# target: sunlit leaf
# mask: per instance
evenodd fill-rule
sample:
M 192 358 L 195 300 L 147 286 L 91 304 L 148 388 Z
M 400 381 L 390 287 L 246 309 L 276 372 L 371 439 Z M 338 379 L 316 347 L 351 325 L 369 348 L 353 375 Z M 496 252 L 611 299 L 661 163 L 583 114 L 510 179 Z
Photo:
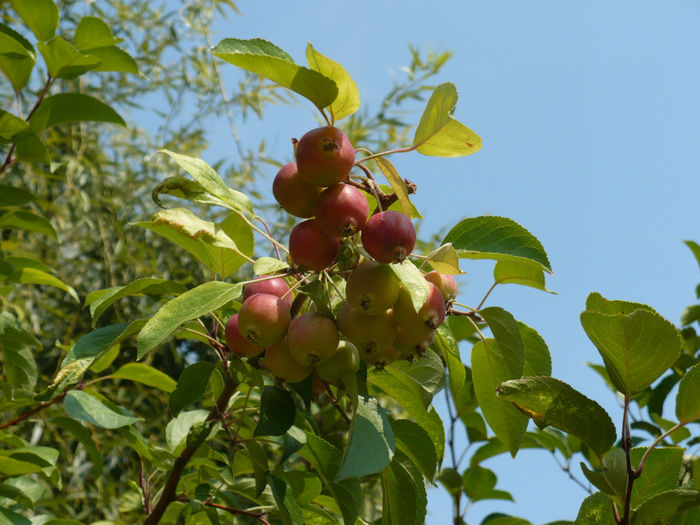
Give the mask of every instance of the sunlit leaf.
M 610 498 L 602 492 L 597 492 L 585 498 L 579 509 L 577 517 L 575 521 L 575 525 L 617 525 L 614 517 L 612 504 Z
M 10 0 L 12 7 L 22 20 L 26 26 L 30 28 L 38 40 L 42 41 L 50 38 L 55 32 L 58 25 L 59 15 L 58 7 L 53 0 Z
M 394 457 L 389 467 L 383 470 L 381 475 L 383 524 L 390 525 L 422 525 L 425 521 L 427 497 L 421 473 L 408 457 L 399 452 Z
M 142 363 L 131 362 L 124 365 L 112 374 L 112 378 L 125 379 L 154 387 L 169 393 L 173 391 L 176 387 L 176 382 L 166 374 L 157 369 Z
M 71 44 L 57 35 L 46 42 L 39 42 L 37 46 L 47 66 L 50 75 L 55 78 L 72 79 L 77 77 L 99 66 L 100 60 L 96 57 L 84 54 L 79 51 Z
M 687 370 L 680 383 L 676 399 L 676 415 L 681 423 L 686 423 L 700 419 L 700 364 L 697 364 Z
M 494 267 L 494 281 L 499 284 L 518 284 L 538 289 L 550 293 L 554 294 L 556 293 L 546 288 L 544 270 L 538 265 L 527 262 L 523 262 L 511 260 L 499 260 Z
M 67 412 L 71 417 L 91 423 L 102 428 L 113 429 L 132 424 L 142 420 L 142 418 L 137 418 L 119 413 L 112 410 L 97 399 L 85 392 L 76 390 L 68 392 L 64 400 L 64 406 Z
M 429 283 L 415 265 L 408 260 L 405 260 L 400 263 L 395 263 L 389 265 L 399 279 L 404 289 L 410 294 L 414 310 L 417 311 L 424 305 L 427 300 L 430 289 Z
M 109 46 L 114 46 L 122 41 L 114 37 L 110 28 L 103 20 L 97 17 L 89 16 L 85 16 L 80 21 L 76 29 L 73 44 L 79 49 L 83 51 Z
M 360 94 L 356 84 L 349 74 L 342 65 L 326 57 L 314 49 L 312 45 L 308 42 L 306 50 L 306 57 L 310 68 L 335 82 L 338 92 L 336 97 L 330 106 L 331 111 L 333 118 L 337 121 L 342 119 L 356 112 L 360 106 Z
M 3 24 L 0 24 L 0 69 L 11 83 L 15 91 L 18 91 L 26 85 L 29 79 L 36 60 L 36 54 L 32 45 L 21 35 Z
M 666 521 L 681 512 L 700 506 L 700 491 L 676 489 L 662 492 L 647 500 L 637 508 L 634 514 L 632 522 L 633 525 L 655 525 Z
M 90 56 L 98 58 L 101 63 L 92 71 L 119 72 L 135 74 L 139 74 L 138 64 L 133 57 L 123 50 L 115 46 L 108 46 L 92 49 L 88 52 Z
M 451 243 L 446 243 L 432 251 L 425 256 L 434 270 L 441 274 L 456 275 L 460 275 L 464 273 L 459 266 L 459 257 L 456 250 Z
M 393 191 L 396 195 L 401 207 L 402 212 L 409 217 L 415 217 L 411 203 L 408 196 L 408 192 L 404 180 L 401 178 L 393 164 L 384 157 L 375 158 L 375 161 L 389 183 Z
M 69 294 L 75 301 L 79 302 L 78 295 L 74 289 L 50 273 L 51 269 L 39 261 L 23 257 L 6 257 L 0 260 L 0 280 L 7 280 L 18 283 L 27 284 L 46 285 L 61 289 Z
M 58 240 L 58 235 L 54 228 L 46 218 L 24 210 L 11 210 L 0 215 L 0 229 L 5 228 L 10 229 L 19 229 L 43 234 Z
M 32 129 L 38 132 L 53 126 L 74 122 L 88 121 L 114 123 L 126 127 L 124 120 L 108 105 L 88 95 L 77 93 L 59 93 L 45 99 L 30 119 L 30 125 Z

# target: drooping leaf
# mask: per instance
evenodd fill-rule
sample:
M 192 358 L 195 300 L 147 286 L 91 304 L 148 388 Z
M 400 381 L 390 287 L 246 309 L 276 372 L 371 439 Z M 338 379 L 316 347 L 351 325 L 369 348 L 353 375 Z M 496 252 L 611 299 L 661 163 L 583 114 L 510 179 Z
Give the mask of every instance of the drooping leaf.
M 394 457 L 389 467 L 383 470 L 381 475 L 382 497 L 382 508 L 383 512 L 382 525 L 422 525 L 425 521 L 427 498 L 421 473 L 409 458 L 398 452 Z
M 647 500 L 636 509 L 632 521 L 632 525 L 655 525 L 664 522 L 679 513 L 700 506 L 700 491 L 677 489 L 662 492 Z
M 272 43 L 258 38 L 247 40 L 228 38 L 218 43 L 212 51 L 214 55 L 236 66 L 259 75 L 293 91 L 308 99 L 317 107 L 321 109 L 332 104 L 338 96 L 338 88 L 334 81 L 318 72 L 295 64 L 290 56 Z
M 544 270 L 540 267 L 529 262 L 524 262 L 513 260 L 499 260 L 494 267 L 494 281 L 499 284 L 518 284 L 531 287 L 553 294 L 554 292 L 546 288 Z
M 396 445 L 396 449 L 406 455 L 420 470 L 424 477 L 430 481 L 434 477 L 437 466 L 437 457 L 435 446 L 428 433 L 418 424 L 408 419 L 400 419 L 398 420 L 391 420 L 391 424 L 394 434 Z
M 692 252 L 695 257 L 698 264 L 700 267 L 700 245 L 696 242 L 689 240 L 684 241 L 684 242 Z
M 170 394 L 169 403 L 171 412 L 175 415 L 179 414 L 183 409 L 188 407 L 197 402 L 201 398 L 205 391 L 210 376 L 214 370 L 215 366 L 212 362 L 200 361 L 185 368 L 178 379 L 175 389 Z
M 62 361 L 61 368 L 64 368 L 74 362 L 81 360 L 89 359 L 91 363 L 120 342 L 137 333 L 145 323 L 145 320 L 135 320 L 137 321 L 127 322 L 104 326 L 94 330 L 84 335 L 78 339 Z
M 126 124 L 120 115 L 108 105 L 101 101 L 88 95 L 77 93 L 60 93 L 46 98 L 29 120 L 30 125 L 34 131 L 39 132 L 50 127 L 68 123 L 85 121 L 115 123 L 126 128 Z
M 188 291 L 166 303 L 144 326 L 138 336 L 138 358 L 140 359 L 171 335 L 179 326 L 188 321 L 210 313 L 220 308 L 233 299 L 241 295 L 242 286 L 238 284 L 232 284 L 219 281 L 210 281 Z
M 32 45 L 21 35 L 3 24 L 0 24 L 0 69 L 8 79 L 16 92 L 22 89 L 27 83 L 29 79 L 36 60 L 36 54 Z
M 614 517 L 610 498 L 602 492 L 597 492 L 585 498 L 579 510 L 577 517 L 575 521 L 575 525 L 617 525 Z
M 401 211 L 410 218 L 414 217 L 412 207 L 408 195 L 408 191 L 405 183 L 392 163 L 383 157 L 375 158 L 375 161 L 389 183 L 393 191 L 396 195 L 397 199 L 401 206 Z
M 85 16 L 80 21 L 76 29 L 73 41 L 74 45 L 81 51 L 85 51 L 108 46 L 114 46 L 122 41 L 114 37 L 110 28 L 103 20 L 97 17 L 89 16 Z
M 172 392 L 176 387 L 176 382 L 166 374 L 150 366 L 140 363 L 132 362 L 124 365 L 111 375 L 112 377 L 120 379 L 126 379 L 157 388 L 168 393 Z
M 0 215 L 0 228 L 17 229 L 39 233 L 53 238 L 58 240 L 58 235 L 54 228 L 46 218 L 30 212 L 22 210 L 11 210 Z
M 447 157 L 455 157 L 473 154 L 481 148 L 481 137 L 452 117 L 458 98 L 456 86 L 448 81 L 436 87 L 427 104 L 422 115 L 414 136 L 413 144 L 418 152 L 425 155 Z
M 389 465 L 396 449 L 394 434 L 384 409 L 380 406 L 375 398 L 369 397 L 360 397 L 350 428 L 350 435 L 348 444 L 343 456 L 342 464 L 336 476 L 337 481 L 349 478 L 359 478 L 379 472 Z
M 294 401 L 288 390 L 280 387 L 266 386 L 263 390 L 260 401 L 260 415 L 258 423 L 254 431 L 254 436 L 279 436 L 285 434 L 294 422 L 294 417 L 296 411 Z
M 73 79 L 85 73 L 98 67 L 100 63 L 99 58 L 82 53 L 74 46 L 59 36 L 55 35 L 45 43 L 40 41 L 37 46 L 47 66 L 50 75 L 54 78 Z
M 624 504 L 628 480 L 628 476 L 625 452 L 619 448 L 614 448 L 605 455 L 602 461 L 602 468 L 597 470 L 590 470 L 582 461 L 580 465 L 583 473 L 590 482 L 604 493 L 613 498 L 621 508 Z
M 404 379 L 415 382 L 431 398 L 444 387 L 445 372 L 444 366 L 439 356 L 431 350 L 427 349 L 424 356 L 412 362 L 404 360 L 398 360 L 386 366 L 385 369 L 388 373 L 398 378 Z
M 513 501 L 512 496 L 507 492 L 495 489 L 497 481 L 497 477 L 495 473 L 489 469 L 476 465 L 468 468 L 462 475 L 462 481 L 464 492 L 470 500 L 475 502 L 480 500 L 493 499 L 503 499 Z
M 546 376 L 551 375 L 552 366 L 551 357 L 547 344 L 537 331 L 521 322 L 518 322 L 518 327 L 524 343 L 524 351 L 525 359 L 524 363 L 523 376 L 536 376 L 534 375 Z
M 215 170 L 203 160 L 163 149 L 161 152 L 167 154 L 182 168 L 194 178 L 207 192 L 221 200 L 224 205 L 233 211 L 253 215 L 254 212 L 252 203 L 247 195 L 228 187 Z
M 447 243 L 425 255 L 428 261 L 434 270 L 441 274 L 456 275 L 460 275 L 464 273 L 459 266 L 459 257 L 456 250 L 451 243 Z
M 53 0 L 11 0 L 12 7 L 22 20 L 26 26 L 30 28 L 38 40 L 42 41 L 47 40 L 54 34 L 58 25 L 59 15 L 58 7 Z
M 588 309 L 581 314 L 581 323 L 588 336 L 597 348 L 603 359 L 611 381 L 620 392 L 629 397 L 645 389 L 657 379 L 675 362 L 681 351 L 681 339 L 677 330 L 673 325 L 658 314 L 647 309 L 637 309 L 628 313 L 629 307 L 623 304 L 626 313 L 611 314 Z
M 410 294 L 415 312 L 418 311 L 426 302 L 430 288 L 429 283 L 423 276 L 416 266 L 408 260 L 405 260 L 400 263 L 391 264 L 390 267 L 398 277 L 403 287 Z
M 39 261 L 23 257 L 6 257 L 0 260 L 0 281 L 5 280 L 25 284 L 46 285 L 61 289 L 66 292 L 77 302 L 79 302 L 79 298 L 75 290 L 55 276 L 51 274 L 51 269 L 47 266 Z
M 176 295 L 185 292 L 186 289 L 181 283 L 164 279 L 142 278 L 123 286 L 109 288 L 90 293 L 85 300 L 85 306 L 89 306 L 92 319 L 92 325 L 95 326 L 100 317 L 110 306 L 123 297 L 138 295 Z
M 700 364 L 697 364 L 687 370 L 680 382 L 679 388 L 676 399 L 676 415 L 681 423 L 685 423 L 694 421 L 700 418 Z
M 548 258 L 539 240 L 527 230 L 512 220 L 505 217 L 483 216 L 463 220 L 453 227 L 444 238 L 443 243 L 451 242 L 456 250 L 460 257 L 472 259 L 494 259 L 500 261 L 509 261 L 532 265 L 550 273 L 552 272 Z
M 512 404 L 496 395 L 496 389 L 504 382 L 514 378 L 512 371 L 508 364 L 509 360 L 505 356 L 495 339 L 486 339 L 475 344 L 472 349 L 471 358 L 473 383 L 476 396 L 485 419 L 498 438 L 506 444 L 512 456 L 515 457 L 527 426 L 527 417 Z
M 498 398 L 512 402 L 520 410 L 531 417 L 538 427 L 543 428 L 550 425 L 575 436 L 591 448 L 598 456 L 602 456 L 614 444 L 616 437 L 615 428 L 609 416 L 599 404 L 583 395 L 564 382 L 548 376 L 535 376 L 505 381 L 498 388 Z
M 281 514 L 284 525 L 304 525 L 304 520 L 301 508 L 292 488 L 286 484 L 283 480 L 271 474 L 269 478 L 272 493 L 276 503 L 278 512 Z
M 64 406 L 67 412 L 71 417 L 91 423 L 103 428 L 113 429 L 132 424 L 143 419 L 122 414 L 114 411 L 105 405 L 99 400 L 85 392 L 77 390 L 69 391 L 64 400 Z
M 510 373 L 513 378 L 521 377 L 523 374 L 525 353 L 524 352 L 524 343 L 518 323 L 509 312 L 499 307 L 489 307 L 480 310 L 480 314 L 488 324 L 501 352 L 501 354 Z
M 335 82 L 338 91 L 335 99 L 330 105 L 331 114 L 336 121 L 340 120 L 356 112 L 360 106 L 360 94 L 356 84 L 344 67 L 340 64 L 326 57 L 314 49 L 312 45 L 308 42 L 306 50 L 306 56 L 310 69 L 316 71 Z
M 680 447 L 657 447 L 651 451 L 646 460 L 640 476 L 635 481 L 632 487 L 632 507 L 635 508 L 653 496 L 664 491 L 677 488 L 683 457 L 684 449 Z M 643 446 L 631 449 L 631 462 L 636 469 L 647 449 Z

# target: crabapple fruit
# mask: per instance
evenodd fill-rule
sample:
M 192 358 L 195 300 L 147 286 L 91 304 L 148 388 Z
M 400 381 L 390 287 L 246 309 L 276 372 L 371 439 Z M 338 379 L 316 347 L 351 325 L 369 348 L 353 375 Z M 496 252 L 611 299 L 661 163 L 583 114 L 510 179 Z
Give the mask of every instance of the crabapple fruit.
M 401 287 L 397 276 L 387 264 L 371 260 L 365 260 L 354 269 L 347 278 L 346 289 L 347 302 L 354 308 L 367 315 L 380 315 L 393 306 L 398 298 Z
M 292 357 L 300 363 L 309 366 L 315 365 L 330 357 L 337 349 L 339 341 L 339 335 L 337 326 L 334 320 L 318 312 L 307 312 L 293 319 L 289 325 L 286 341 Z
M 245 340 L 258 346 L 267 347 L 278 343 L 283 340 L 291 320 L 290 310 L 286 303 L 276 295 L 261 293 L 256 293 L 245 300 L 239 312 L 238 323 L 238 329 Z
M 361 355 L 365 355 L 382 352 L 393 344 L 396 334 L 396 327 L 392 311 L 388 310 L 380 315 L 369 316 L 353 308 L 347 301 L 342 304 L 337 313 L 338 326 L 345 337 L 356 346 Z
M 431 282 L 429 282 L 429 292 L 426 301 L 417 313 L 415 310 L 410 294 L 404 289 L 401 290 L 399 297 L 393 309 L 397 326 L 409 334 L 417 336 L 423 335 L 427 336 L 429 332 L 434 330 L 444 321 L 446 314 L 445 302 L 439 289 Z
M 438 272 L 434 270 L 424 275 L 425 279 L 431 282 L 437 286 L 446 302 L 452 301 L 456 298 L 458 291 L 458 286 L 456 280 L 451 275 L 438 273 Z
M 365 224 L 369 215 L 369 204 L 362 191 L 347 184 L 341 183 L 327 188 L 321 192 L 315 214 L 318 225 L 326 234 L 338 237 L 350 236 L 360 230 Z
M 263 276 L 260 278 L 255 280 L 247 285 L 244 290 L 243 297 L 244 301 L 253 295 L 259 293 L 266 293 L 280 297 L 290 309 L 294 298 L 293 297 L 290 288 L 284 279 L 279 277 L 271 278 L 268 276 Z
M 239 314 L 234 314 L 227 321 L 225 329 L 225 337 L 227 346 L 230 351 L 241 356 L 248 357 L 255 357 L 262 353 L 264 349 L 251 343 L 244 339 L 239 330 L 238 325 L 238 320 Z
M 276 377 L 291 383 L 299 382 L 305 379 L 313 370 L 311 366 L 304 365 L 298 362 L 293 358 L 285 341 L 279 343 L 265 350 L 265 365 L 273 374 Z
M 362 230 L 361 237 L 362 244 L 365 249 L 375 260 L 386 263 L 398 263 L 403 261 L 413 250 L 416 240 L 416 232 L 410 218 L 401 212 L 390 210 L 374 214 L 369 218 Z
M 299 174 L 304 181 L 315 186 L 332 186 L 346 179 L 355 161 L 355 149 L 346 136 L 339 128 L 324 126 L 305 133 L 298 142 L 296 146 L 296 162 Z
M 327 382 L 343 387 L 346 379 L 354 375 L 359 366 L 359 354 L 357 349 L 352 343 L 345 341 L 340 341 L 336 351 L 325 361 L 316 366 L 316 371 L 320 378 Z
M 301 268 L 316 271 L 321 271 L 330 265 L 335 259 L 337 255 L 339 247 L 339 239 L 328 235 L 321 230 L 315 219 L 310 219 L 297 224 L 292 230 L 289 240 L 289 249 L 291 258 L 294 264 Z
M 299 175 L 296 163 L 292 162 L 284 165 L 277 174 L 272 185 L 272 189 L 273 195 L 282 208 L 289 213 L 297 217 L 304 218 L 313 217 L 315 214 L 319 195 L 323 188 L 306 183 Z

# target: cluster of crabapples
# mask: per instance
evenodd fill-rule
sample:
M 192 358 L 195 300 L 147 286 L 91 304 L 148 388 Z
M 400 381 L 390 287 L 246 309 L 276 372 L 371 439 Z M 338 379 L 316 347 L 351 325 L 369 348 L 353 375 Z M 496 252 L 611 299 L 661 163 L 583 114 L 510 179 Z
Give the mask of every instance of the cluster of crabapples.
M 245 286 L 241 309 L 228 320 L 225 333 L 228 350 L 241 356 L 256 357 L 264 353 L 264 365 L 278 378 L 292 383 L 304 380 L 315 370 L 318 377 L 324 381 L 341 386 L 348 373 L 354 375 L 361 360 L 380 369 L 400 357 L 412 360 L 423 354 L 434 338 L 435 330 L 444 321 L 448 306 L 457 295 L 457 284 L 452 276 L 432 271 L 424 275 L 430 287 L 426 303 L 416 312 L 409 294 L 389 265 L 402 262 L 413 250 L 416 239 L 415 229 L 409 217 L 398 211 L 378 211 L 370 216 L 368 200 L 363 190 L 350 183 L 349 173 L 355 164 L 355 150 L 343 131 L 329 126 L 308 131 L 295 145 L 295 161 L 282 167 L 273 182 L 273 195 L 285 211 L 304 220 L 294 227 L 289 238 L 290 259 L 297 279 L 308 278 L 307 272 L 334 272 L 346 279 L 345 299 L 340 305 L 334 318 L 321 312 L 309 311 L 292 317 L 294 290 L 283 277 L 264 276 Z M 343 238 L 358 240 L 364 255 L 355 259 L 352 268 L 344 268 L 335 264 Z

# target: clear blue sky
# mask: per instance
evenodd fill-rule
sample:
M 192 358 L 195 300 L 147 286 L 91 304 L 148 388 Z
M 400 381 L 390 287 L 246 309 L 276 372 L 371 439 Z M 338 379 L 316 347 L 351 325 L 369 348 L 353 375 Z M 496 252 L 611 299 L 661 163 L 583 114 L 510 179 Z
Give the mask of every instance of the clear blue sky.
M 402 176 L 412 179 L 420 186 L 414 201 L 427 218 L 422 231 L 435 231 L 467 217 L 488 214 L 510 217 L 537 235 L 546 249 L 555 272 L 547 284 L 558 296 L 512 285 L 498 287 L 487 304 L 502 306 L 539 331 L 549 344 L 553 360 L 553 374 L 604 405 L 619 428 L 621 411 L 614 397 L 583 362 L 601 362 L 596 350 L 584 334 L 578 320 L 588 293 L 598 291 L 608 298 L 646 302 L 676 324 L 683 308 L 694 301 L 693 289 L 699 280 L 698 267 L 682 239 L 700 240 L 700 96 L 700 69 L 698 65 L 700 4 L 695 0 L 486 1 L 398 1 L 299 2 L 239 1 L 243 17 L 216 22 L 216 39 L 263 37 L 277 44 L 303 64 L 306 41 L 328 56 L 342 63 L 356 80 L 365 103 L 374 108 L 391 86 L 391 79 L 408 61 L 408 44 L 454 51 L 454 56 L 437 81 L 453 81 L 461 93 L 455 116 L 482 136 L 484 148 L 475 155 L 459 159 L 438 159 L 412 154 L 392 157 Z M 566 478 L 546 452 L 522 451 L 514 462 L 507 456 L 484 463 L 499 475 L 498 488 L 512 492 L 516 502 L 478 502 L 468 511 L 467 521 L 474 525 L 491 512 L 500 511 L 524 517 L 537 524 L 557 519 L 574 519 L 584 491 Z M 282 160 L 289 155 L 289 138 L 315 126 L 311 104 L 300 103 L 298 108 L 281 107 L 268 112 L 264 123 L 250 122 L 238 131 L 254 145 L 262 134 Z M 490 284 L 493 262 L 464 260 L 460 301 L 476 304 Z M 430 490 L 428 524 L 445 524 L 450 520 L 450 503 L 443 489 Z M 223 117 L 212 133 L 211 161 L 231 152 L 230 134 Z M 223 65 L 230 87 L 237 75 L 234 66 Z M 577 463 L 572 470 L 580 477 Z

